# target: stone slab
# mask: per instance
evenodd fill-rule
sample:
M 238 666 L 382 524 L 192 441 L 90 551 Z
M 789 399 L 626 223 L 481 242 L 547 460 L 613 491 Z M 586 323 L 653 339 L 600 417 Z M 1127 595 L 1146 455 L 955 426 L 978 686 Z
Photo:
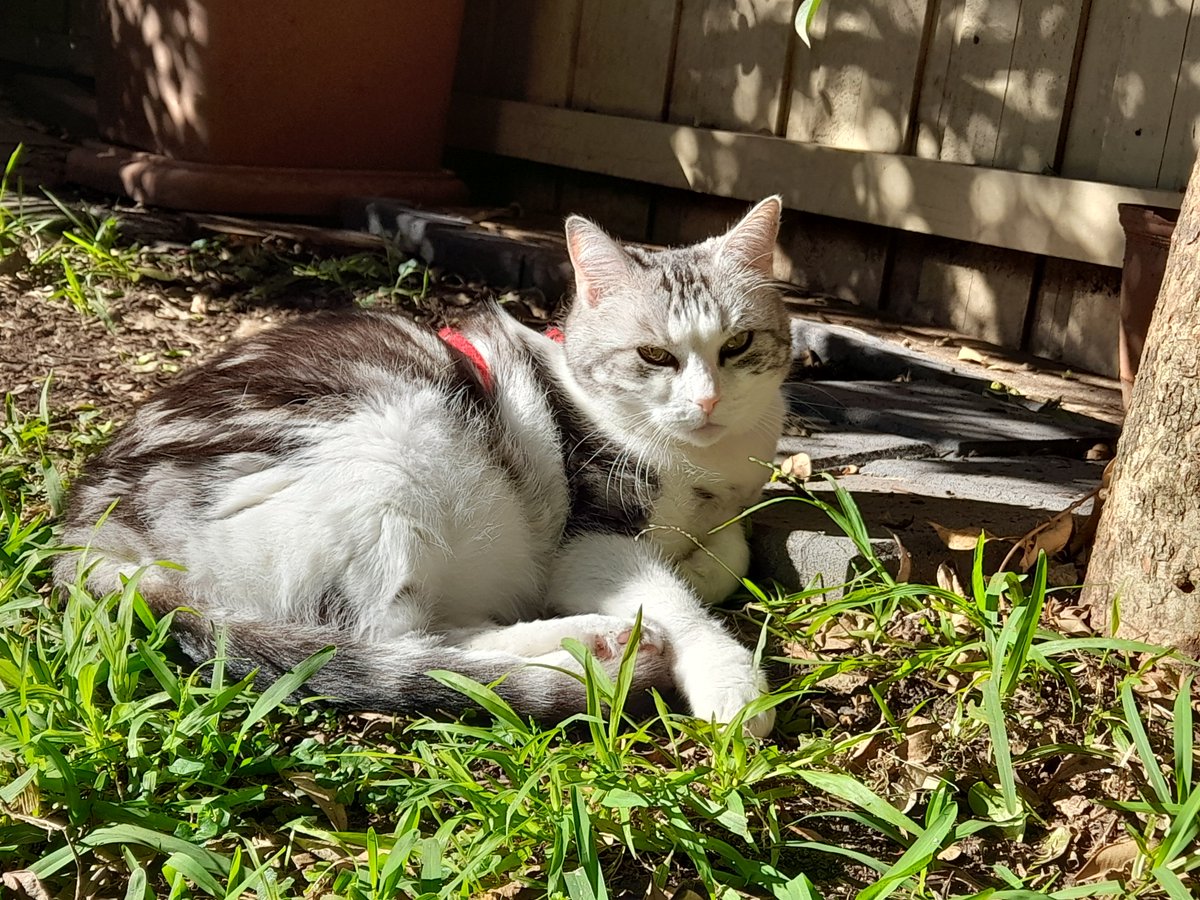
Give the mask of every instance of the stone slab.
M 993 455 L 1001 456 L 1050 452 L 1080 457 L 1095 443 L 1111 443 L 1116 437 L 1114 426 L 1094 420 L 1064 419 L 1049 413 L 1035 413 L 1020 405 L 936 382 L 822 381 L 789 384 L 786 389 L 792 415 L 844 428 L 898 435 L 931 444 L 939 453 Z
M 801 435 L 783 435 L 778 444 L 777 461 L 800 452 L 808 454 L 815 469 L 831 469 L 854 465 L 861 466 L 872 461 L 915 459 L 936 456 L 936 449 L 926 442 L 892 434 L 854 429 L 824 429 Z

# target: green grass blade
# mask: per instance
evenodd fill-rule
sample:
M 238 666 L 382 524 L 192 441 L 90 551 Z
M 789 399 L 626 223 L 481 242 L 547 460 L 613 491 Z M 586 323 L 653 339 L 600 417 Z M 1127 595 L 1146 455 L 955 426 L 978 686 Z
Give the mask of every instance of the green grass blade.
M 1045 601 L 1048 564 L 1046 552 L 1040 551 L 1031 587 L 1025 603 L 1021 608 L 1023 612 L 1019 626 L 1015 631 L 1012 649 L 1008 654 L 1001 689 L 1002 696 L 1009 698 L 1018 685 L 1037 631 Z M 1001 646 L 1002 650 L 1006 646 L 1002 641 Z
M 1176 786 L 1176 797 L 1183 799 L 1188 798 L 1192 791 L 1194 740 L 1192 706 L 1191 707 L 1193 675 L 1189 674 L 1183 680 L 1178 690 L 1173 709 L 1173 736 L 1174 770 Z
M 989 729 L 997 775 L 1007 811 L 1014 819 L 1021 809 L 1020 801 L 1017 793 L 1011 751 L 999 688 L 999 682 L 994 674 L 983 684 L 983 713 Z
M 1196 895 L 1186 887 L 1175 873 L 1164 865 L 1158 865 L 1151 870 L 1151 874 L 1167 893 L 1172 900 L 1196 900 Z
M 1131 684 L 1127 681 L 1121 685 L 1120 694 L 1122 706 L 1125 716 L 1125 723 L 1143 766 L 1148 781 L 1160 802 L 1169 804 L 1173 799 L 1165 778 L 1162 773 L 1157 756 L 1151 746 L 1134 697 Z
M 466 696 L 498 720 L 504 722 L 519 733 L 525 734 L 529 733 L 529 727 L 513 709 L 492 689 L 458 673 L 445 670 L 431 670 L 425 674 L 438 682 Z
M 856 896 L 856 900 L 882 900 L 898 888 L 904 880 L 928 867 L 940 850 L 944 841 L 952 830 L 957 813 L 957 806 L 952 803 L 935 819 L 925 831 L 900 858 L 883 875 L 876 883 L 860 891 Z
M 331 659 L 336 651 L 335 647 L 329 646 L 312 655 L 279 678 L 264 691 L 249 711 L 238 732 L 238 741 L 242 741 L 251 728 L 282 704 L 302 686 Z
M 916 837 L 921 835 L 925 829 L 871 790 L 858 779 L 844 774 L 813 771 L 797 771 L 797 775 L 812 786 L 852 804 L 862 809 L 872 816 Z
M 1200 830 L 1200 791 L 1194 791 L 1172 821 L 1171 825 L 1154 855 L 1158 863 L 1165 865 L 1175 860 L 1192 844 Z

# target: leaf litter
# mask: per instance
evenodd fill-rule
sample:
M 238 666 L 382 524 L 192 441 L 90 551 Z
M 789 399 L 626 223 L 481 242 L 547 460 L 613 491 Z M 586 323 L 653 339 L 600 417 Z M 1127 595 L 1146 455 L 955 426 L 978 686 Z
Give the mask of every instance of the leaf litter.
M 1047 650 L 1061 634 L 1096 644 L 1085 613 L 1068 590 L 1046 595 L 1030 660 L 1002 702 L 1018 806 L 1014 813 L 1004 795 L 983 699 L 991 668 L 989 641 L 1018 604 L 1012 591 L 984 586 L 944 565 L 933 586 L 900 596 L 895 585 L 849 585 L 836 602 L 813 594 L 764 594 L 737 615 L 751 641 L 766 627 L 774 682 L 798 693 L 780 706 L 777 736 L 737 756 L 718 736 L 661 725 L 622 751 L 623 774 L 606 783 L 602 756 L 569 756 L 589 740 L 584 725 L 551 743 L 572 765 L 524 775 L 515 766 L 522 738 L 476 715 L 461 727 L 492 729 L 494 745 L 431 725 L 419 732 L 386 717 L 324 717 L 300 710 L 262 722 L 264 738 L 289 768 L 256 776 L 264 796 L 251 811 L 231 813 L 195 844 L 227 859 L 237 851 L 271 859 L 294 896 L 316 897 L 358 882 L 379 857 L 372 834 L 391 835 L 405 814 L 403 785 L 426 785 L 420 840 L 401 869 L 414 892 L 458 866 L 446 834 L 485 841 L 483 793 L 508 796 L 494 827 L 510 836 L 490 852 L 478 895 L 503 900 L 541 896 L 554 868 L 566 866 L 549 831 L 525 825 L 551 809 L 531 805 L 564 770 L 599 797 L 608 789 L 659 799 L 614 809 L 591 805 L 595 865 L 614 896 L 689 898 L 723 890 L 726 896 L 810 896 L 796 879 L 810 879 L 825 897 L 851 897 L 880 877 L 863 859 L 894 863 L 919 832 L 886 824 L 906 820 L 924 831 L 948 801 L 958 805 L 958 821 L 980 823 L 930 849 L 921 884 L 906 880 L 900 896 L 960 896 L 1013 882 L 1049 890 L 1111 879 L 1144 897 L 1167 896 L 1147 871 L 1147 849 L 1159 844 L 1171 821 L 1146 804 L 1148 777 L 1118 698 L 1121 683 L 1131 678 L 1148 740 L 1168 770 L 1183 771 L 1171 729 L 1180 677 L 1143 650 Z M 240 335 L 316 309 L 385 302 L 369 277 L 356 287 L 294 273 L 338 270 L 308 248 L 254 239 L 170 240 L 184 229 L 178 220 L 137 225 L 142 212 L 121 211 L 131 239 L 160 247 L 152 263 L 170 277 L 109 286 L 106 301 L 113 328 L 59 300 L 26 258 L 0 274 L 0 362 L 15 400 L 26 404 L 53 372 L 52 400 L 64 422 L 86 409 L 117 420 L 182 367 L 197 364 Z M 387 305 L 435 322 L 496 290 L 437 279 L 386 297 Z M 1013 567 L 1028 572 L 1047 556 L 1081 552 L 1072 506 L 1020 537 L 1009 538 Z M 87 878 L 97 897 L 115 895 L 150 859 L 149 851 L 89 853 Z M 67 882 L 31 873 L 34 858 L 0 845 L 0 883 L 15 896 L 56 896 Z M 974 550 L 981 532 L 931 524 L 949 549 Z M 737 875 L 735 859 L 772 858 L 769 868 L 794 880 L 770 888 L 767 868 Z M 27 815 L 6 807 L 0 816 L 37 832 L 37 803 L 51 803 L 45 786 Z M 797 453 L 784 473 L 801 482 L 814 475 L 810 459 Z M 508 298 L 534 322 L 545 302 Z M 906 551 L 897 538 L 900 586 L 907 580 Z M 204 817 L 193 811 L 187 828 L 205 835 Z M 18 772 L 0 751 L 5 784 Z M 728 784 L 717 776 L 724 767 L 737 774 Z M 820 847 L 858 855 L 841 859 Z M 39 829 L 50 847 L 54 830 Z M 828 773 L 806 783 L 804 773 Z

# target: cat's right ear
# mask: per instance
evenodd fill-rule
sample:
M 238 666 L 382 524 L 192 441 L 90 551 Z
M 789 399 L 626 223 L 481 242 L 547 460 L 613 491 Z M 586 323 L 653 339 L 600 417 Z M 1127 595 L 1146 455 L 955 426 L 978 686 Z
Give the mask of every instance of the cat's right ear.
M 628 257 L 617 243 L 595 224 L 578 215 L 571 215 L 565 223 L 566 243 L 575 275 L 576 295 L 590 306 L 594 307 L 609 293 L 626 283 L 629 275 Z

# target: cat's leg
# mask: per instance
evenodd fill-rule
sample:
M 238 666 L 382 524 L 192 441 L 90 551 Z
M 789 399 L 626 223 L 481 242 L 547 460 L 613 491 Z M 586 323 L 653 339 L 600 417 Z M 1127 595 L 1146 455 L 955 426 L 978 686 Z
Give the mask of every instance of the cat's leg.
M 586 613 L 517 623 L 508 626 L 494 625 L 452 630 L 444 634 L 447 642 L 467 649 L 504 652 L 534 658 L 556 653 L 562 649 L 562 640 L 569 638 L 579 641 L 602 661 L 618 659 L 623 655 L 632 631 L 632 619 L 592 613 Z M 669 648 L 664 635 L 652 624 L 642 623 L 638 653 L 665 654 Z
M 671 648 L 671 664 L 675 683 L 699 718 L 729 722 L 743 706 L 763 695 L 769 688 L 750 651 L 705 610 L 698 593 L 652 543 L 617 535 L 584 535 L 562 547 L 549 576 L 550 601 L 567 615 L 595 612 L 620 618 L 632 618 L 641 608 L 646 621 L 660 628 Z M 772 710 L 746 721 L 747 730 L 760 737 L 770 732 L 775 717 Z
M 740 580 L 748 571 L 750 559 L 750 550 L 742 524 L 735 522 L 705 537 L 703 544 L 678 563 L 679 572 L 695 590 L 704 604 L 709 605 L 721 602 L 740 586 Z

